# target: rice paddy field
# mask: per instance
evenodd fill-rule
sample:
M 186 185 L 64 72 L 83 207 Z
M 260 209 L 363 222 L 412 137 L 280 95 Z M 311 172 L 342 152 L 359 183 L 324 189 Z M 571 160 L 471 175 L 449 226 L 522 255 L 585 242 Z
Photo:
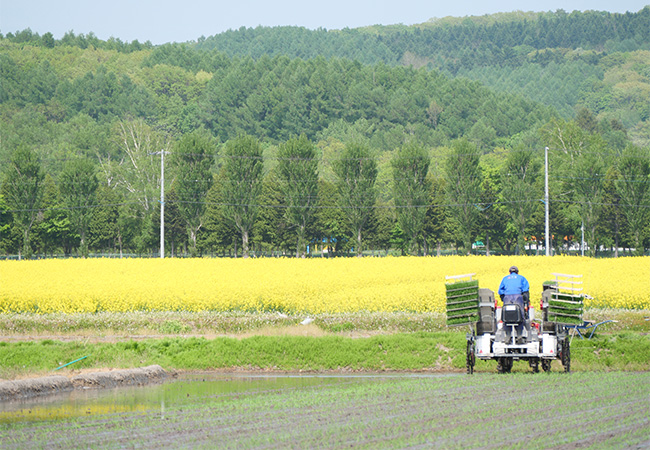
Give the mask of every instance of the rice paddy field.
M 475 273 L 481 287 L 495 290 L 511 265 L 516 265 L 531 284 L 531 300 L 539 298 L 543 282 L 553 279 L 553 273 L 582 275 L 586 308 L 604 308 L 642 310 L 650 309 L 650 257 L 629 257 L 613 259 L 597 259 L 568 256 L 544 257 L 451 256 L 447 257 L 413 257 L 310 259 L 90 259 L 0 261 L 0 313 L 33 313 L 40 314 L 150 311 L 277 312 L 292 314 L 386 312 L 445 313 L 445 276 Z
M 298 377 L 288 380 L 270 378 L 253 380 L 244 387 L 241 376 L 226 380 L 228 390 L 212 388 L 209 376 L 195 375 L 193 380 L 181 380 L 155 388 L 143 400 L 141 391 L 111 392 L 92 403 L 76 398 L 73 403 L 29 404 L 15 405 L 9 413 L 0 410 L 0 440 L 3 449 L 48 448 L 86 449 L 151 448 L 195 449 L 202 448 L 265 449 L 306 448 L 355 449 L 432 448 L 459 449 L 549 448 L 560 449 L 640 449 L 650 447 L 650 375 L 646 372 L 592 373 L 484 375 L 449 374 L 421 376 L 358 376 L 327 378 Z

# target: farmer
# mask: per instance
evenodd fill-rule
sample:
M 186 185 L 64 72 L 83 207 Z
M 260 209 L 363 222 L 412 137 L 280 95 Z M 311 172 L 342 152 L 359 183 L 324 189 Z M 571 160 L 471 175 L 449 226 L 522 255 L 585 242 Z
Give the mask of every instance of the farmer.
M 519 275 L 519 270 L 515 265 L 509 268 L 509 275 L 505 276 L 502 280 L 499 288 L 498 293 L 504 305 L 509 304 L 518 304 L 526 318 L 529 307 L 529 283 L 525 277 Z M 521 324 L 517 327 L 519 332 L 521 332 Z

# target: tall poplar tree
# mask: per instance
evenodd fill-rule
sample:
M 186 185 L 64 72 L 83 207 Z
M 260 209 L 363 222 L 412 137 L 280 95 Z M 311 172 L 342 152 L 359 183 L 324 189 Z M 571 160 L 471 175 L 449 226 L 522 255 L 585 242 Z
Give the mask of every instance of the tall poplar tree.
M 356 252 L 358 257 L 362 257 L 362 232 L 373 213 L 372 209 L 375 205 L 376 195 L 375 184 L 378 172 L 376 161 L 367 145 L 355 142 L 346 145 L 340 159 L 336 160 L 333 165 L 333 169 L 338 179 L 338 188 L 341 207 L 352 229 L 356 242 Z
M 5 169 L 5 176 L 3 186 L 5 200 L 11 210 L 15 223 L 21 232 L 23 241 L 22 254 L 25 258 L 30 258 L 32 253 L 30 242 L 30 233 L 38 214 L 43 194 L 43 188 L 44 174 L 41 167 L 41 162 L 36 153 L 27 146 L 20 145 L 15 148 Z
M 211 168 L 216 148 L 212 137 L 207 131 L 200 129 L 184 135 L 176 144 L 173 149 L 172 155 L 175 171 L 174 189 L 178 197 L 177 204 L 177 209 L 185 224 L 189 239 L 191 256 L 197 256 L 197 235 L 203 224 L 203 217 L 205 209 L 205 198 L 212 184 L 212 177 Z
M 307 227 L 313 216 L 314 208 L 317 203 L 318 183 L 318 162 L 314 145 L 303 133 L 299 138 L 292 138 L 280 146 L 278 154 L 279 158 L 279 174 L 282 181 L 282 189 L 286 208 L 285 213 L 288 223 L 295 228 L 297 236 L 296 257 L 306 257 L 306 235 Z
M 430 158 L 425 148 L 415 143 L 407 143 L 397 151 L 391 163 L 393 175 L 393 192 L 398 221 L 402 230 L 408 238 L 410 254 L 417 250 L 417 241 L 422 232 L 426 220 L 429 197 L 429 189 L 427 177 L 430 162 Z
M 452 150 L 445 162 L 445 171 L 447 199 L 449 205 L 448 210 L 450 214 L 456 221 L 460 239 L 463 243 L 464 251 L 469 254 L 476 230 L 480 211 L 476 206 L 480 201 L 481 171 L 479 164 L 480 156 L 478 148 L 463 138 L 452 143 Z
M 644 255 L 644 234 L 647 229 L 648 220 L 650 216 L 650 164 L 648 152 L 630 145 L 625 150 L 618 164 L 620 175 L 615 185 L 620 198 L 622 213 L 627 223 L 636 254 Z
M 67 162 L 59 177 L 59 188 L 64 204 L 67 208 L 66 212 L 74 231 L 78 234 L 80 241 L 79 245 L 80 253 L 84 258 L 88 256 L 88 249 L 87 234 L 92 216 L 96 201 L 96 194 L 99 184 L 96 174 L 95 165 L 88 159 L 73 159 Z
M 503 204 L 513 224 L 517 230 L 517 254 L 522 254 L 524 250 L 526 227 L 538 206 L 541 193 L 536 190 L 536 181 L 541 166 L 540 162 L 535 160 L 531 151 L 518 149 L 510 152 L 506 160 L 502 175 L 502 188 Z
M 261 146 L 258 140 L 248 135 L 241 135 L 236 138 L 228 141 L 225 146 L 223 155 L 223 191 L 225 203 L 223 211 L 224 217 L 241 232 L 242 244 L 242 254 L 244 258 L 249 258 L 249 243 L 250 233 L 256 220 L 259 207 L 258 200 L 261 191 L 263 179 L 263 158 Z

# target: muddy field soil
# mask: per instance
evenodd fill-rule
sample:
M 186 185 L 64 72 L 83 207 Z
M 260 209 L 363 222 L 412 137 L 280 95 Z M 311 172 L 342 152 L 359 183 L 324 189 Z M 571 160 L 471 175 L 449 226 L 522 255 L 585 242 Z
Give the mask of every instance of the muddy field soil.
M 10 381 L 0 381 L 0 402 L 11 401 L 29 398 L 53 395 L 76 389 L 87 389 L 92 388 L 103 389 L 123 386 L 144 385 L 165 380 L 168 376 L 167 372 L 158 365 L 146 366 L 148 367 L 84 373 L 74 376 L 50 376 Z
M 458 374 L 327 377 L 316 384 L 264 384 L 242 389 L 233 376 L 234 389 L 226 391 L 194 390 L 195 383 L 207 382 L 205 378 L 176 380 L 170 384 L 181 390 L 173 398 L 162 396 L 159 405 L 120 411 L 97 408 L 72 418 L 11 418 L 11 414 L 0 415 L 0 440 L 4 449 L 42 448 L 379 448 L 648 448 L 650 444 L 650 373 L 613 372 L 609 373 L 537 374 L 479 374 L 472 376 Z M 23 416 L 32 414 L 21 408 Z

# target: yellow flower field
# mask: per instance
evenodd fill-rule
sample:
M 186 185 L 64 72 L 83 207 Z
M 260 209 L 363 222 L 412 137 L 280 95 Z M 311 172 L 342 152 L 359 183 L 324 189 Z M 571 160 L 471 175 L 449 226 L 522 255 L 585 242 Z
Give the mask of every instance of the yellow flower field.
M 586 300 L 586 306 L 639 309 L 650 309 L 650 257 L 630 257 L 614 259 L 597 259 L 574 257 L 552 257 L 450 256 L 444 257 L 302 259 L 115 259 L 12 261 L 0 261 L 0 312 L 78 312 L 154 310 L 219 311 L 281 311 L 293 313 L 330 313 L 364 311 L 444 311 L 445 276 L 476 272 L 481 287 L 496 291 L 509 266 L 515 264 L 531 284 L 531 303 L 536 306 L 544 281 L 552 279 L 552 272 L 583 275 L 584 293 L 594 298 Z

